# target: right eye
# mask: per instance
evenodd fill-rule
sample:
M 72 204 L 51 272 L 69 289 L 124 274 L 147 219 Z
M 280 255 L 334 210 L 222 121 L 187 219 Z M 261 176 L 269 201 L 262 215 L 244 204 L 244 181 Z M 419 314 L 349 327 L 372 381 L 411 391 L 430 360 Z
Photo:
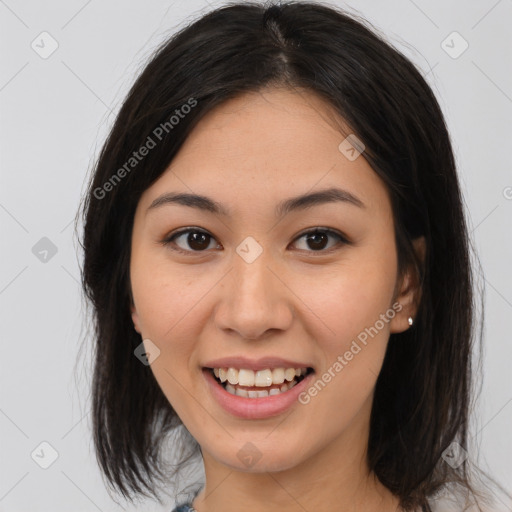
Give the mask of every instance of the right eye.
M 204 252 L 209 246 L 211 242 L 215 240 L 212 235 L 211 235 L 205 231 L 194 228 L 185 228 L 171 234 L 162 242 L 164 246 L 168 246 L 172 250 L 186 254 Z M 180 246 L 178 242 L 181 238 L 182 245 L 188 245 L 189 248 Z

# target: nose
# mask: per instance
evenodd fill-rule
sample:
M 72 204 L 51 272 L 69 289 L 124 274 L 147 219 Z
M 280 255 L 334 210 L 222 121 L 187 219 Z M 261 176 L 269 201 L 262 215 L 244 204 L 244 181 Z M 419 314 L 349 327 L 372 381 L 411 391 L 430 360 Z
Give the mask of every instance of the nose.
M 292 300 L 293 294 L 267 252 L 263 252 L 257 259 L 249 263 L 237 254 L 234 255 L 233 266 L 221 288 L 221 295 L 215 311 L 215 325 L 220 329 L 237 333 L 241 338 L 253 340 L 263 338 L 276 331 L 283 331 L 289 328 L 293 319 L 293 307 Z

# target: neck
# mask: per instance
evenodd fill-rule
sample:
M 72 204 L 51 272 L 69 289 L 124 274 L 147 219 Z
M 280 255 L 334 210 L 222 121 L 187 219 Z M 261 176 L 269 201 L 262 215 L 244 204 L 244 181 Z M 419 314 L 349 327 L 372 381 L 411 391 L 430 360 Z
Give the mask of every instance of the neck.
M 244 512 L 290 512 L 314 510 L 341 510 L 345 512 L 399 512 L 399 499 L 380 483 L 374 474 L 369 471 L 366 461 L 366 449 L 368 438 L 368 411 L 360 411 L 361 424 L 352 424 L 350 429 L 299 464 L 284 470 L 271 470 L 264 472 L 248 472 L 224 465 L 203 450 L 203 459 L 206 479 L 204 488 L 192 503 L 197 512 L 238 512 L 243 507 Z

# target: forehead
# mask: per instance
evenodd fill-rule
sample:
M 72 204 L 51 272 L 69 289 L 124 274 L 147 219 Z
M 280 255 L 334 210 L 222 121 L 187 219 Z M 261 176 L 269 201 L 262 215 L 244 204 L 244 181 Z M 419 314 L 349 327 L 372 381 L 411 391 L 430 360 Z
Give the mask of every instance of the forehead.
M 141 199 L 146 208 L 162 194 L 170 192 L 187 192 L 212 197 L 235 212 L 239 206 L 273 207 L 284 198 L 331 187 L 341 188 L 359 199 L 370 208 L 389 208 L 389 200 L 386 187 L 364 158 L 364 153 L 354 159 L 354 152 L 347 154 L 347 136 L 351 134 L 350 128 L 334 112 L 333 108 L 310 91 L 268 88 L 262 91 L 247 93 L 222 103 L 205 115 L 192 131 L 166 172 L 146 191 Z

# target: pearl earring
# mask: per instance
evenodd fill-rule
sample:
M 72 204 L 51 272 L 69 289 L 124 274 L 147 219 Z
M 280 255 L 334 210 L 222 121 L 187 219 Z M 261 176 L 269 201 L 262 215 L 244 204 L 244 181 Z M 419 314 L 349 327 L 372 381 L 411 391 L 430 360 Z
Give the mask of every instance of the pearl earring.
M 409 326 L 412 326 L 414 322 L 412 317 L 410 317 L 409 316 L 408 321 Z

